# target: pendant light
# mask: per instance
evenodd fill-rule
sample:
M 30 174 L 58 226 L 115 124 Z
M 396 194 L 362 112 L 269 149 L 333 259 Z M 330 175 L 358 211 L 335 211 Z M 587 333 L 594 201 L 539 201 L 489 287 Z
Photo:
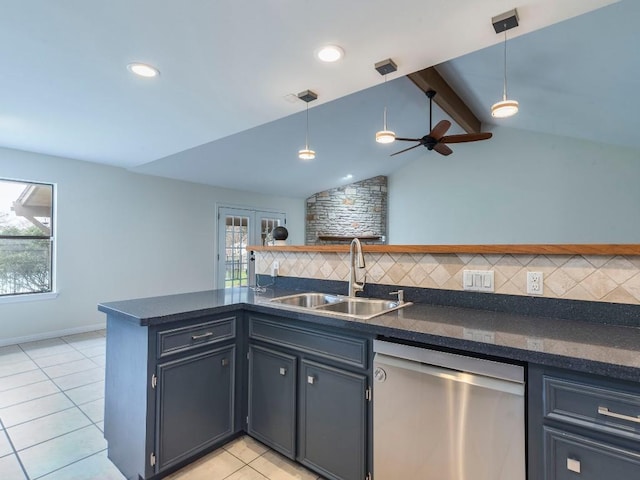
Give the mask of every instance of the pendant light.
M 298 98 L 306 102 L 306 131 L 305 148 L 298 151 L 298 158 L 302 160 L 313 160 L 315 157 L 315 151 L 309 148 L 309 143 L 308 139 L 309 135 L 309 102 L 316 100 L 318 98 L 317 94 L 310 90 L 306 90 L 298 94 Z
M 385 101 L 385 105 L 383 113 L 383 129 L 377 132 L 375 136 L 376 142 L 386 144 L 394 142 L 396 137 L 394 132 L 387 128 L 387 101 Z M 385 89 L 385 96 L 388 92 L 388 87 L 386 86 L 387 80 L 387 74 L 397 71 L 397 66 L 392 59 L 388 59 L 379 62 L 374 65 L 375 69 L 382 75 L 384 75 Z M 388 101 L 388 94 L 387 99 Z
M 518 15 L 516 9 L 510 11 L 493 18 L 492 21 L 496 33 L 504 32 L 504 62 L 503 69 L 504 73 L 503 82 L 503 95 L 502 99 L 491 106 L 491 115 L 495 118 L 506 118 L 515 115 L 519 109 L 519 104 L 516 100 L 508 99 L 507 94 L 507 30 L 518 26 Z

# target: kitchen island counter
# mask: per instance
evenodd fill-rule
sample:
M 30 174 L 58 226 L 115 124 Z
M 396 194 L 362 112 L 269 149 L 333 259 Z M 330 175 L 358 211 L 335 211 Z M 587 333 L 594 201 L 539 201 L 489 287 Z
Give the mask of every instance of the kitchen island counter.
M 99 310 L 109 315 L 143 326 L 160 325 L 165 323 L 191 319 L 205 315 L 222 313 L 239 309 L 280 316 L 298 321 L 343 328 L 384 337 L 517 361 L 534 363 L 640 382 L 640 328 L 531 315 L 490 311 L 479 309 L 417 303 L 396 311 L 367 320 L 346 317 L 334 314 L 284 308 L 268 301 L 272 298 L 293 293 L 290 289 L 267 289 L 259 293 L 247 288 L 235 288 L 188 293 L 104 303 L 99 305 Z

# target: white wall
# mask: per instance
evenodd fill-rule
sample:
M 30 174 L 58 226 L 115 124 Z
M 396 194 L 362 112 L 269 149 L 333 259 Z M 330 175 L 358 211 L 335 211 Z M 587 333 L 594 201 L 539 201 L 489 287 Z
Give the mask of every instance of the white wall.
M 104 314 L 98 312 L 96 306 L 100 302 L 209 289 L 214 288 L 214 276 L 216 245 L 216 205 L 255 206 L 287 213 L 291 242 L 302 244 L 304 240 L 304 200 L 255 194 L 136 174 L 123 169 L 56 157 L 0 148 L 0 178 L 4 178 L 55 183 L 57 187 L 57 298 L 49 300 L 0 304 L 0 344 L 67 331 L 78 331 L 104 323 Z
M 569 138 L 497 127 L 491 140 L 475 143 L 452 145 L 454 153 L 447 157 L 421 149 L 420 158 L 389 176 L 389 242 L 395 244 L 487 244 L 520 243 L 640 243 L 640 224 L 638 217 L 640 198 L 640 152 Z

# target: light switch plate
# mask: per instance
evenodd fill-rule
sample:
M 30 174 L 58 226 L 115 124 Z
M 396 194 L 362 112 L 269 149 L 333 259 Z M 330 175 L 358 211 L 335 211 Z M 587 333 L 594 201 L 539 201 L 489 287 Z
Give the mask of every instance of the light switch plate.
M 486 343 L 495 344 L 495 332 L 486 330 L 477 329 L 463 328 L 463 339 Z
M 464 270 L 463 273 L 463 290 L 486 292 L 494 292 L 494 271 Z

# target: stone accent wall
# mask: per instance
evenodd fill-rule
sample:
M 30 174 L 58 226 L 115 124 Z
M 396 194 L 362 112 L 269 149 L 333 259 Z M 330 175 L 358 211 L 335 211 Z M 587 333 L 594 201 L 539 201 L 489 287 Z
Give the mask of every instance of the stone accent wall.
M 543 297 L 631 304 L 640 304 L 640 256 L 573 255 L 451 254 L 411 254 L 365 253 L 367 283 L 371 283 L 451 290 L 462 290 L 463 270 L 494 270 L 495 294 L 526 295 L 526 275 L 528 271 L 543 272 Z M 279 261 L 279 273 L 284 276 L 349 281 L 349 253 L 269 252 L 271 251 L 256 252 L 256 271 L 260 274 L 270 274 L 273 261 Z
M 321 240 L 320 236 L 349 237 L 347 238 L 375 236 L 382 238 L 375 240 L 366 240 L 367 243 L 386 244 L 387 226 L 387 176 L 378 176 L 373 178 L 314 194 L 306 200 L 306 245 L 343 243 L 348 240 Z

